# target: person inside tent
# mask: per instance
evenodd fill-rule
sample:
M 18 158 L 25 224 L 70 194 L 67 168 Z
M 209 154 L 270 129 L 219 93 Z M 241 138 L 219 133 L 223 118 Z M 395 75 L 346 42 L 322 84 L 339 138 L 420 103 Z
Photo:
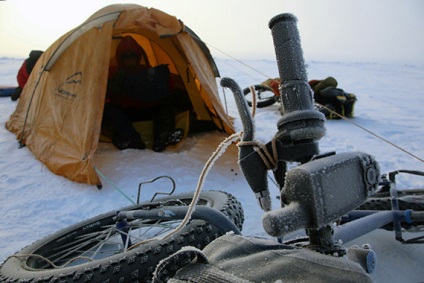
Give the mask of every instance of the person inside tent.
M 43 53 L 43 51 L 37 50 L 32 50 L 30 53 L 28 58 L 24 61 L 19 70 L 17 76 L 18 87 L 15 89 L 11 96 L 11 101 L 15 101 L 20 98 L 21 93 L 28 79 L 30 74 L 36 63 Z
M 170 74 L 167 65 L 160 65 L 156 67 L 151 67 L 144 49 L 130 36 L 125 36 L 121 40 L 117 47 L 116 54 L 116 58 L 118 65 L 109 69 L 109 76 L 106 99 L 102 124 L 102 128 L 110 132 L 112 137 L 112 143 L 120 150 L 129 148 L 140 149 L 145 149 L 146 145 L 142 140 L 140 135 L 133 126 L 133 122 L 147 120 L 153 120 L 153 151 L 160 152 L 165 150 L 168 145 L 174 145 L 181 141 L 184 134 L 183 129 L 175 129 L 175 116 L 173 105 L 170 83 Z

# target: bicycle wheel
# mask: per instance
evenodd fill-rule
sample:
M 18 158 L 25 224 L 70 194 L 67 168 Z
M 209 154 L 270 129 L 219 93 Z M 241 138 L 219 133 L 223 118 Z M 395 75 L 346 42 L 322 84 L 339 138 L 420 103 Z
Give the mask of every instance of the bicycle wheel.
M 272 89 L 263 85 L 254 85 L 254 88 L 256 92 L 257 96 L 257 108 L 261 108 L 273 105 L 277 100 L 277 97 L 272 90 Z M 243 90 L 244 96 L 248 96 L 251 92 L 249 87 L 248 87 Z M 252 107 L 252 100 L 249 96 L 246 100 L 249 106 Z
M 424 211 L 424 190 L 409 190 L 407 191 L 398 191 L 398 201 L 400 210 L 404 210 L 411 209 L 417 211 Z M 357 209 L 361 210 L 391 210 L 391 200 L 390 193 L 380 193 L 367 199 L 368 200 Z
M 398 191 L 398 198 L 399 210 L 406 210 L 411 209 L 411 210 L 423 212 L 424 210 L 424 190 L 408 190 L 404 191 Z M 391 203 L 392 199 L 389 192 L 381 192 L 367 199 L 368 200 L 356 209 L 359 210 L 369 210 L 390 211 L 392 207 Z M 411 224 L 406 223 L 402 223 L 402 227 L 407 230 L 415 227 L 420 227 L 424 226 L 424 222 L 415 222 Z M 388 230 L 393 230 L 393 225 L 389 224 L 381 228 Z
M 180 221 L 170 221 L 143 219 L 128 221 L 128 229 L 124 231 L 118 229 L 114 219 L 117 211 L 111 211 L 71 226 L 44 238 L 25 248 L 15 255 L 8 258 L 0 268 L 0 282 L 150 282 L 152 273 L 159 261 L 185 246 L 194 246 L 200 249 L 225 232 L 202 220 L 193 220 L 181 231 L 168 239 L 162 238 L 179 225 Z M 243 213 L 240 203 L 230 194 L 217 191 L 206 191 L 201 193 L 198 205 L 207 205 L 227 214 L 239 228 L 243 222 Z M 176 200 L 186 203 L 190 201 L 193 194 L 181 194 L 156 200 L 155 203 Z M 153 203 L 143 203 L 120 209 L 127 211 L 142 209 L 151 209 Z

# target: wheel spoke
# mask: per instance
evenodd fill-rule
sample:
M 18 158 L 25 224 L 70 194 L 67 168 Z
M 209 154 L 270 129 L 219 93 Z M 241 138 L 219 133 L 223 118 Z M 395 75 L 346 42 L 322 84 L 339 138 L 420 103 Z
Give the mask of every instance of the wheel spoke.
M 152 223 L 152 219 L 137 219 L 129 223 L 129 232 L 118 231 L 114 225 L 106 225 L 99 228 L 103 230 L 93 232 L 76 237 L 74 241 L 63 245 L 55 249 L 56 252 L 48 255 L 49 260 L 56 265 L 65 264 L 76 264 L 79 259 L 86 261 L 88 259 L 95 260 L 99 258 L 103 258 L 121 252 L 126 252 L 129 248 L 130 238 L 132 245 L 142 242 L 149 239 L 168 234 L 168 232 L 173 230 L 178 224 L 180 220 L 169 221 L 165 222 L 158 220 Z M 125 235 L 127 239 L 125 243 L 122 243 L 122 240 L 117 238 L 121 235 Z M 41 269 L 49 268 L 49 265 L 45 264 Z
M 102 238 L 100 237 L 104 235 L 104 233 L 100 233 L 100 235 L 94 238 L 92 238 L 83 242 L 79 241 L 75 241 L 74 242 L 67 245 L 67 248 L 59 250 L 57 253 L 49 255 L 49 259 L 58 266 L 60 262 L 70 261 L 68 260 L 72 259 L 72 257 L 70 258 L 66 258 L 72 255 L 77 255 L 73 257 L 79 257 L 83 256 L 86 252 L 91 250 L 92 248 L 102 244 L 103 243 L 104 243 L 109 239 L 106 237 Z M 93 245 L 93 243 L 95 243 L 98 242 L 94 246 L 87 250 L 83 250 L 83 248 L 89 246 Z M 78 242 L 79 243 L 75 245 L 76 242 Z
M 98 247 L 94 253 L 93 252 L 92 258 L 95 258 L 100 251 L 103 247 L 105 245 L 106 239 L 108 239 L 110 236 L 112 232 L 112 229 L 110 229 L 108 234 L 105 239 Z
M 108 282 L 111 278 L 111 272 L 119 272 L 122 276 L 131 274 L 134 280 L 142 282 L 146 279 L 152 278 L 152 272 L 166 254 L 177 251 L 187 245 L 203 248 L 209 241 L 229 231 L 203 221 L 191 221 L 180 231 L 176 233 L 175 239 L 167 239 L 165 235 L 172 233 L 182 220 L 166 220 L 144 219 L 128 220 L 116 222 L 116 211 L 111 211 L 66 228 L 28 246 L 15 256 L 8 258 L 0 267 L 0 278 L 7 278 L 11 282 L 48 280 L 52 282 L 60 282 L 79 277 L 82 281 L 91 279 L 97 282 Z M 234 197 L 227 193 L 214 191 L 201 193 L 198 205 L 211 207 L 232 216 L 231 221 L 241 228 L 244 219 L 241 205 Z M 152 209 L 154 213 L 162 205 L 167 207 L 191 203 L 193 193 L 182 194 L 163 197 L 153 204 L 148 202 L 121 209 L 128 212 L 143 209 Z M 108 267 L 114 265 L 113 271 Z M 195 229 L 197 233 L 190 233 Z M 115 261 L 120 264 L 115 266 Z M 23 273 L 26 277 L 22 278 Z

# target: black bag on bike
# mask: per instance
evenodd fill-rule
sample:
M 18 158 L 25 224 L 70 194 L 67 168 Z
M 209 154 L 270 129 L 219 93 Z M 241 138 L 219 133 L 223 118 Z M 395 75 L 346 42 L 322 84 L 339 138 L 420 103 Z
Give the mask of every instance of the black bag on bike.
M 164 260 L 157 267 L 153 282 L 170 282 L 174 283 L 193 282 L 215 282 L 236 283 L 259 282 L 373 282 L 360 265 L 347 259 L 326 255 L 304 248 L 298 248 L 280 244 L 272 240 L 248 237 L 232 234 L 227 234 L 210 243 L 203 251 L 193 248 L 185 248 Z

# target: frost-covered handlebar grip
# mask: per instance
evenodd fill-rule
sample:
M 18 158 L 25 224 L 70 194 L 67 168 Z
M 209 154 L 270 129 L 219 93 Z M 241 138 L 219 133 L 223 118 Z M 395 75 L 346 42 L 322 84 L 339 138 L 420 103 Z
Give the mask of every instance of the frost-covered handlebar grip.
M 297 26 L 297 18 L 291 14 L 280 14 L 271 19 L 269 23 L 269 28 L 271 29 L 281 84 L 280 90 L 284 113 L 288 113 L 296 111 L 307 111 L 313 109 L 313 99 L 311 90 L 307 81 L 307 76 L 300 38 L 299 32 Z
M 307 75 L 301 45 L 299 32 L 297 28 L 297 20 L 295 16 L 291 14 L 280 14 L 271 19 L 269 26 L 272 32 L 277 62 L 281 83 L 280 87 L 281 109 L 283 116 L 277 123 L 278 131 L 276 135 L 276 139 L 282 142 L 286 152 L 291 152 L 290 156 L 286 156 L 282 159 L 286 161 L 293 161 L 304 162 L 308 160 L 313 156 L 319 153 L 317 141 L 325 134 L 324 122 L 325 118 L 323 114 L 314 109 L 313 94 L 307 80 Z
M 273 38 L 279 73 L 280 77 L 283 81 L 282 83 L 293 80 L 307 81 L 307 77 L 303 55 L 301 47 L 299 32 L 296 25 L 297 19 L 293 14 L 280 14 L 271 19 L 269 23 L 269 27 L 271 30 Z

